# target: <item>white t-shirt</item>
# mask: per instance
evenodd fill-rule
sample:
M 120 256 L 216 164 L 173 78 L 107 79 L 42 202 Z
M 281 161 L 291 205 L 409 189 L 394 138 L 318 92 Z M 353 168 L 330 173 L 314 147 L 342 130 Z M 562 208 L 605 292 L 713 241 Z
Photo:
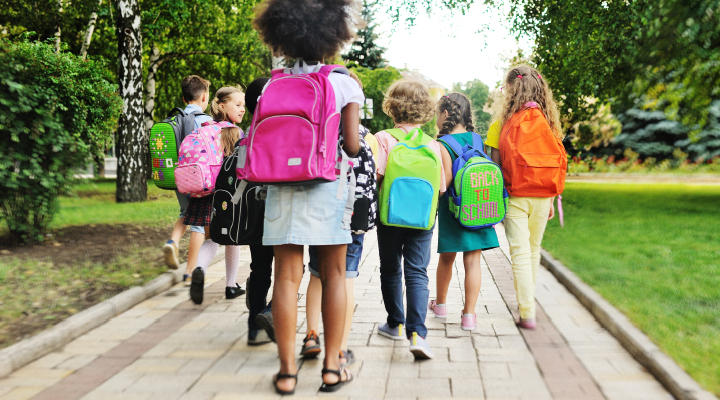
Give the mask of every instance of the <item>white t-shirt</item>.
M 341 73 L 333 73 L 335 72 L 329 74 L 328 78 L 335 92 L 336 106 L 337 112 L 341 112 L 346 105 L 350 103 L 356 103 L 362 106 L 365 99 L 363 91 L 355 80 L 349 76 Z

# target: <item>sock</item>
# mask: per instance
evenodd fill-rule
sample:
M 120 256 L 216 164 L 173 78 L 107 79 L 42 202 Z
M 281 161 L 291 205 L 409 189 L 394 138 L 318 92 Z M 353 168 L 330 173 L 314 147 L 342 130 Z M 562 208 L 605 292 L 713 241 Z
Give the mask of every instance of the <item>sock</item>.
M 208 267 L 214 256 L 219 246 L 218 244 L 209 239 L 203 242 L 199 250 L 197 266 L 202 268 L 203 272 L 206 272 Z
M 239 268 L 240 256 L 240 246 L 225 246 L 225 253 L 226 275 L 226 287 L 236 287 L 236 281 Z

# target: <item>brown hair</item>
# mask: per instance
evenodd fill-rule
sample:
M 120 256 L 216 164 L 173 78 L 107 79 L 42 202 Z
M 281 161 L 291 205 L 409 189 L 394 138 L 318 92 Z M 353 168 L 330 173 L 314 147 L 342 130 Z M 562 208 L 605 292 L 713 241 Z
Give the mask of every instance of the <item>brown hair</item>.
M 194 101 L 200 98 L 204 93 L 209 91 L 210 81 L 202 78 L 196 75 L 192 75 L 187 77 L 182 80 L 181 87 L 183 99 L 187 102 Z
M 435 103 L 432 99 L 428 87 L 421 83 L 414 81 L 401 80 L 391 85 L 386 94 L 382 106 L 383 111 L 392 118 L 395 123 L 401 123 L 424 124 L 433 118 L 435 110 Z
M 327 57 L 332 57 L 338 53 L 344 45 L 355 37 L 355 30 L 363 23 L 358 14 L 360 2 L 356 0 L 266 0 L 257 6 L 253 25 L 266 45 L 270 48 L 275 55 L 281 55 L 291 59 L 303 58 L 308 61 L 321 61 Z
M 211 108 L 212 116 L 215 121 L 226 121 L 231 122 L 227 116 L 227 114 L 224 109 L 219 106 L 220 104 L 224 104 L 230 101 L 232 94 L 237 93 L 244 95 L 240 87 L 227 86 L 229 87 L 223 87 L 217 90 L 211 104 Z M 232 127 L 230 128 L 222 128 L 221 133 L 221 142 L 225 156 L 229 156 L 233 153 L 236 142 L 240 139 L 240 129 L 236 127 Z
M 437 110 L 438 114 L 448 110 L 448 117 L 444 122 L 442 128 L 438 134 L 438 138 L 447 135 L 454 129 L 456 125 L 460 124 L 464 125 L 469 132 L 474 132 L 475 129 L 473 123 L 473 112 L 470 101 L 464 94 L 455 92 L 444 96 L 438 101 Z
M 503 90 L 505 94 L 502 109 L 497 119 L 504 125 L 511 119 L 513 115 L 521 110 L 527 102 L 536 102 L 543 113 L 555 137 L 562 140 L 564 136 L 560 122 L 558 108 L 553 98 L 553 94 L 546 81 L 539 73 L 536 69 L 524 64 L 520 64 L 510 69 L 505 80 L 504 88 Z

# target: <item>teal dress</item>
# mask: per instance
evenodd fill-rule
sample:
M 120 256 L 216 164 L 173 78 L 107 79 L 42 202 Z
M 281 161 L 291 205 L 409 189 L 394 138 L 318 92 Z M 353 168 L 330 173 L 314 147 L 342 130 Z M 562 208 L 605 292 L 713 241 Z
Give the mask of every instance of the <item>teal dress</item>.
M 485 250 L 499 247 L 498 238 L 494 227 L 475 230 L 471 230 L 462 226 L 449 210 L 449 197 L 446 193 L 441 196 L 438 203 L 438 222 L 439 226 L 438 247 L 438 253 L 459 252 L 471 251 L 480 249 Z M 462 145 L 472 144 L 472 134 L 468 132 L 451 135 Z M 453 161 L 458 157 L 451 148 L 441 141 L 439 141 L 448 151 L 451 156 Z

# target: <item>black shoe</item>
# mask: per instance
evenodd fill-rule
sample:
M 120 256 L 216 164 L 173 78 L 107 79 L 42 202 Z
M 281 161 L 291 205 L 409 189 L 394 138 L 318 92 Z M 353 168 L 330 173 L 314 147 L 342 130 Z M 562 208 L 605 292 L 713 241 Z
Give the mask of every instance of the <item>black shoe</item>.
M 259 326 L 265 330 L 269 337 L 273 342 L 276 342 L 275 338 L 273 321 L 272 312 L 270 305 L 268 305 L 265 309 L 256 316 L 256 321 Z
M 191 278 L 190 293 L 191 300 L 196 304 L 202 304 L 204 295 L 204 280 L 205 276 L 204 272 L 201 267 L 196 267 L 192 274 Z
M 240 285 L 236 283 L 236 287 L 226 287 L 225 292 L 225 298 L 228 299 L 233 299 L 242 295 L 246 293 L 246 291 L 240 287 Z

